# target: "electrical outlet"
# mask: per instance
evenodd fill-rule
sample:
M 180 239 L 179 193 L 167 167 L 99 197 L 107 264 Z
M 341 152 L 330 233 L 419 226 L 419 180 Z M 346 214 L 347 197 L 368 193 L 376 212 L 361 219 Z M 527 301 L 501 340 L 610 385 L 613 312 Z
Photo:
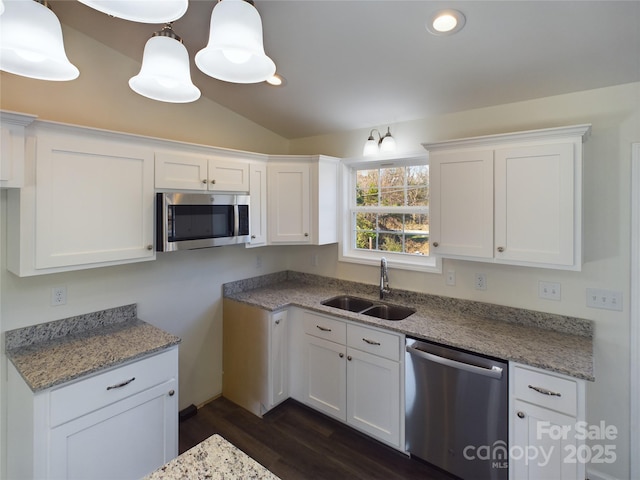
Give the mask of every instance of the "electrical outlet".
M 478 290 L 486 290 L 487 288 L 487 278 L 485 273 L 476 273 L 475 276 L 475 289 Z
M 622 298 L 622 292 L 602 289 L 586 288 L 586 303 L 587 307 L 611 310 L 619 311 L 623 311 Z
M 57 306 L 66 304 L 67 295 L 66 286 L 61 286 L 57 287 L 53 287 L 51 290 L 51 295 L 50 306 Z
M 561 284 L 557 282 L 552 282 L 538 281 L 538 294 L 539 298 L 551 300 L 560 301 L 561 299 Z
M 448 270 L 446 276 L 446 285 L 453 286 L 455 286 L 456 282 L 455 277 L 455 271 L 453 270 Z

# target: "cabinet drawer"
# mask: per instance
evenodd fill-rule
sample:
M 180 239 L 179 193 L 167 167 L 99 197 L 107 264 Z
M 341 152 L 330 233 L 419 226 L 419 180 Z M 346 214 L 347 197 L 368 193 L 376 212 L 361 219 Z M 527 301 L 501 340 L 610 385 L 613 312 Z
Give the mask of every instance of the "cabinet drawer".
M 568 378 L 561 377 L 520 367 L 515 367 L 514 377 L 515 381 L 514 391 L 517 398 L 527 402 L 573 416 L 577 415 L 577 382 Z
M 139 360 L 75 382 L 51 391 L 50 396 L 50 409 L 51 428 L 148 389 L 176 377 L 178 361 L 177 348 L 173 348 L 168 351 Z
M 323 316 L 308 312 L 304 312 L 304 320 L 305 332 L 310 335 L 329 340 L 337 343 L 344 344 L 346 343 L 346 325 L 344 321 Z
M 400 336 L 390 333 L 351 324 L 347 326 L 347 346 L 354 348 L 396 361 L 400 360 L 400 345 L 401 341 Z

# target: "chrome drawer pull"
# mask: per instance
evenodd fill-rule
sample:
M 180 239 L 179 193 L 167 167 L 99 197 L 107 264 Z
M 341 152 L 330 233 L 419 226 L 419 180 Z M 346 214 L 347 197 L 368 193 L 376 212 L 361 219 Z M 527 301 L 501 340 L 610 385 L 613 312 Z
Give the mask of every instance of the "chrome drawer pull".
M 545 395 L 561 397 L 561 394 L 556 392 L 551 391 L 543 388 L 530 385 L 528 385 L 528 388 L 532 389 L 537 392 Z
M 377 346 L 381 345 L 381 343 L 376 341 L 367 339 L 368 338 L 363 338 L 362 340 L 367 343 L 371 345 L 377 345 Z
M 329 328 L 324 327 L 317 325 L 315 326 L 320 330 L 324 332 L 330 332 L 333 331 Z
M 135 377 L 132 377 L 131 379 L 124 381 L 118 384 L 112 385 L 107 387 L 106 389 L 109 390 L 121 388 L 127 385 L 135 380 Z

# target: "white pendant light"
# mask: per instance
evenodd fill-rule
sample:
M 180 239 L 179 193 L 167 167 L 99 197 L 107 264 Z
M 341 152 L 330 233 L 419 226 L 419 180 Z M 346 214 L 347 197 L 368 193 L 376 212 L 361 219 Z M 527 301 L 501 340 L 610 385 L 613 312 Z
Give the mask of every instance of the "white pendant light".
M 155 32 L 153 37 L 148 40 L 144 48 L 143 61 L 139 74 L 129 79 L 129 85 L 132 90 L 141 95 L 155 100 L 173 103 L 186 103 L 196 101 L 202 93 L 191 81 L 188 53 L 180 38 L 173 31 L 169 23 L 160 32 Z
M 45 5 L 33 0 L 10 0 L 5 3 L 5 10 L 0 19 L 0 70 L 35 79 L 58 81 L 72 80 L 78 77 L 79 71 L 74 65 L 69 62 L 64 49 L 62 32 L 60 22 L 54 13 Z
M 221 0 L 214 6 L 211 17 L 209 40 L 207 46 L 196 54 L 195 63 L 202 72 L 216 79 L 236 83 L 255 83 L 262 82 L 273 76 L 276 70 L 275 63 L 264 53 L 262 23 L 259 13 L 252 4 L 244 0 Z
M 3 13 L 5 9 L 3 0 L 0 0 L 0 15 L 2 15 L 2 13 Z
M 184 15 L 188 7 L 188 0 L 79 0 L 80 2 L 105 14 L 131 21 L 146 23 L 158 24 L 170 22 L 176 20 Z

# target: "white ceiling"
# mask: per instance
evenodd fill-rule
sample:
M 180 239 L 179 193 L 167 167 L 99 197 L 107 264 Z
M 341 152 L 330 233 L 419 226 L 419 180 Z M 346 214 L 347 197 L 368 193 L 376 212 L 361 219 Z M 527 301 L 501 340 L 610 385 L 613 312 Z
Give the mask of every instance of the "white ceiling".
M 282 136 L 291 139 L 341 131 L 382 126 L 439 114 L 631 82 L 640 81 L 640 0 L 614 1 L 515 1 L 289 0 L 254 0 L 263 20 L 265 52 L 276 62 L 278 72 L 288 80 L 284 87 L 276 88 L 263 83 L 246 85 L 224 83 L 202 74 L 193 63 L 193 55 L 207 44 L 210 16 L 215 0 L 191 0 L 187 13 L 174 23 L 174 31 L 181 36 L 190 53 L 192 78 L 205 96 Z M 145 41 L 161 26 L 135 23 L 106 16 L 76 1 L 59 0 L 49 2 L 62 22 L 140 62 Z M 425 25 L 431 13 L 442 8 L 457 8 L 467 17 L 463 31 L 451 36 L 434 36 L 427 32 Z

